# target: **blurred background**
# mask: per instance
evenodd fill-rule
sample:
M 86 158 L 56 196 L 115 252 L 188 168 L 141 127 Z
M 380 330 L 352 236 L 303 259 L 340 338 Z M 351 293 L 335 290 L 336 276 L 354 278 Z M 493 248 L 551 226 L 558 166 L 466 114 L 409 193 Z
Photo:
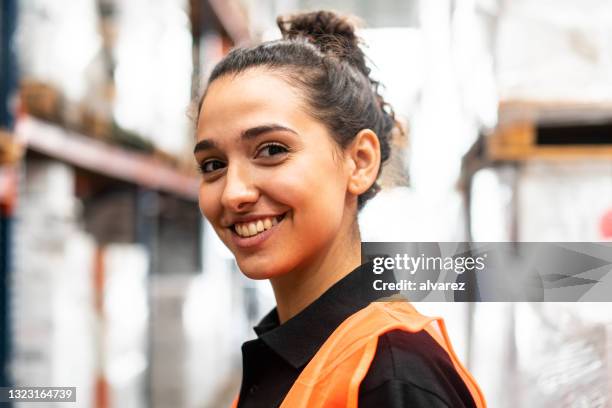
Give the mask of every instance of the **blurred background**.
M 189 113 L 212 68 L 232 47 L 277 38 L 275 16 L 295 11 L 328 8 L 358 16 L 366 23 L 360 31 L 376 77 L 386 85 L 384 94 L 408 129 L 383 175 L 384 191 L 364 208 L 360 220 L 363 241 L 612 241 L 612 3 L 608 0 L 177 0 L 2 0 L 0 35 L 0 385 L 77 386 L 78 407 L 227 407 L 241 383 L 240 344 L 255 335 L 250 328 L 275 305 L 268 283 L 246 280 L 197 208 L 198 179 L 193 158 L 193 125 Z M 416 305 L 423 313 L 444 315 L 458 353 L 480 383 L 491 407 L 609 407 L 612 403 L 612 307 L 605 303 L 432 303 Z

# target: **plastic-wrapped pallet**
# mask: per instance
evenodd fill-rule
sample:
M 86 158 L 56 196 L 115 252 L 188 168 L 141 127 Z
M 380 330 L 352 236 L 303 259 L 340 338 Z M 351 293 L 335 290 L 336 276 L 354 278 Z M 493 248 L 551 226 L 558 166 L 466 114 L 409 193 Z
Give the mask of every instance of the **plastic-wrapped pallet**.
M 515 396 L 517 400 L 515 406 L 534 406 L 546 408 L 568 408 L 578 407 L 601 408 L 609 407 L 612 402 L 610 398 L 612 387 L 612 360 L 610 352 L 612 348 L 612 316 L 601 319 L 596 316 L 606 308 L 606 304 L 548 303 L 517 303 L 515 307 L 515 334 L 517 354 L 517 382 L 521 391 Z
M 117 18 L 116 22 L 117 34 L 116 46 L 114 50 L 116 91 L 113 115 L 121 127 L 142 135 L 162 150 L 175 155 L 184 154 L 192 149 L 192 142 L 188 136 L 191 126 L 185 112 L 191 101 L 192 43 L 187 10 L 189 3 L 185 0 L 168 1 L 162 0 L 151 0 L 146 2 L 132 1 L 115 1 Z M 172 81 L 164 80 L 173 77 Z
M 612 360 L 610 351 L 612 346 L 612 318 L 609 314 L 610 303 L 584 303 L 544 304 L 518 305 L 515 313 L 518 367 L 521 379 L 527 381 L 524 398 L 535 401 L 542 401 L 536 406 L 549 407 L 605 407 L 612 404 Z M 605 239 L 601 227 L 603 218 L 612 205 L 612 161 L 598 161 L 561 163 L 533 162 L 526 164 L 521 171 L 518 183 L 518 217 L 519 237 L 521 241 L 600 241 Z M 537 337 L 526 338 L 525 333 L 538 333 Z
M 599 303 L 481 303 L 476 306 L 471 364 L 472 372 L 478 379 L 490 406 L 500 408 L 523 407 L 554 408 L 605 408 L 610 406 L 612 359 L 612 318 L 605 315 L 606 305 Z
M 490 405 L 501 408 L 520 407 L 557 408 L 582 407 L 608 407 L 612 402 L 612 320 L 609 303 L 477 303 L 474 313 L 470 361 L 473 374 L 478 378 Z M 600 224 L 612 205 L 612 162 L 603 160 L 590 162 L 527 162 L 515 172 L 502 169 L 486 170 L 494 187 L 479 195 L 481 203 L 472 209 L 482 211 L 497 206 L 489 219 L 489 224 L 507 211 L 507 203 L 516 205 L 516 224 L 519 241 L 582 241 L 586 242 L 605 240 Z M 493 235 L 498 241 L 510 240 L 510 229 L 504 228 L 501 234 Z M 487 187 L 482 179 L 475 187 Z M 472 221 L 482 218 L 482 222 L 488 221 L 481 214 Z M 506 188 L 514 185 L 516 190 Z
M 78 229 L 75 216 L 74 173 L 70 167 L 56 162 L 46 161 L 28 161 L 26 173 L 20 194 L 15 225 L 15 258 L 11 284 L 12 297 L 13 356 L 11 365 L 15 384 L 21 386 L 77 386 L 77 406 L 89 407 L 93 398 L 93 384 L 95 372 L 95 344 L 93 336 L 95 324 L 91 276 L 95 244 L 91 238 Z M 39 406 L 34 403 L 19 406 Z M 45 406 L 61 406 L 58 403 Z
M 21 77 L 26 78 L 35 78 L 58 89 L 69 101 L 79 101 L 95 96 L 91 88 L 100 84 L 104 79 L 103 65 L 98 61 L 102 42 L 98 30 L 97 2 L 93 0 L 66 0 L 61 2 L 44 0 L 19 2 L 20 9 L 18 27 L 18 32 L 16 36 L 21 66 Z
M 188 275 L 166 275 L 161 274 L 151 276 L 151 389 L 151 407 L 159 408 L 172 406 L 181 407 L 185 406 L 185 388 L 187 384 L 185 376 L 186 340 L 182 317 L 183 310 L 187 289 L 193 277 Z M 201 383 L 200 387 L 205 387 L 206 383 Z M 206 364 L 206 360 L 199 363 Z
M 523 241 L 550 241 L 554 242 L 577 241 L 599 241 L 605 238 L 601 229 L 603 219 L 612 206 L 612 161 L 581 161 L 565 163 L 545 162 L 528 162 L 521 169 L 518 181 L 518 221 L 518 240 Z
M 565 0 L 516 0 L 504 2 L 498 25 L 496 44 L 496 63 L 501 99 L 546 100 L 582 102 L 603 102 L 612 100 L 612 45 L 609 40 L 612 33 L 612 3 L 607 0 L 585 0 L 581 1 Z
M 148 361 L 148 322 L 149 312 L 147 291 L 147 279 L 149 264 L 149 257 L 144 247 L 136 244 L 112 244 L 104 247 L 102 260 L 104 278 L 103 293 L 104 305 L 100 337 L 103 341 L 102 345 L 103 369 L 109 392 L 108 398 L 111 407 L 131 407 L 135 408 L 148 406 L 145 386 Z

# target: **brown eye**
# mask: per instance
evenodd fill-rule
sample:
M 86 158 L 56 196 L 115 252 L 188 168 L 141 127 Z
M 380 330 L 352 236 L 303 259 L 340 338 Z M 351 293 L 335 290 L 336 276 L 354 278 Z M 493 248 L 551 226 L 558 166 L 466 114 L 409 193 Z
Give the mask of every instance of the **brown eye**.
M 275 156 L 281 154 L 287 153 L 288 149 L 284 146 L 279 144 L 268 144 L 264 146 L 258 151 L 258 157 L 268 157 Z
M 210 173 L 223 168 L 225 167 L 225 163 L 222 162 L 218 160 L 209 160 L 200 164 L 199 168 L 200 168 L 201 173 L 205 174 Z

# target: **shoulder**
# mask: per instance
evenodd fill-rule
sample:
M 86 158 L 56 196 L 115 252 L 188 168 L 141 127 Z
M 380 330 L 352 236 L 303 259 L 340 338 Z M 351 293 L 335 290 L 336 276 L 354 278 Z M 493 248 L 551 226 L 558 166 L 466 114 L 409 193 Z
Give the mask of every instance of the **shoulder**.
M 369 399 L 378 401 L 387 398 L 413 404 L 417 406 L 456 407 L 468 407 L 473 406 L 472 397 L 445 350 L 425 331 L 413 333 L 400 330 L 395 330 L 380 336 L 374 359 L 361 385 L 360 392 L 360 401 Z M 390 401 L 386 401 L 387 406 L 395 406 Z

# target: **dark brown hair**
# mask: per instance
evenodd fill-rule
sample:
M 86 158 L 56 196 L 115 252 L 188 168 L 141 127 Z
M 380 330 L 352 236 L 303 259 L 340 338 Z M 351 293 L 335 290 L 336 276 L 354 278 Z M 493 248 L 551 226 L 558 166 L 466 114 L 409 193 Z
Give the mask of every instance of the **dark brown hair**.
M 366 64 L 365 55 L 359 46 L 360 40 L 356 35 L 354 25 L 346 18 L 329 11 L 318 11 L 277 18 L 277 22 L 282 34 L 282 40 L 266 42 L 250 48 L 235 48 L 218 63 L 212 72 L 208 84 L 227 74 L 238 74 L 252 67 L 264 67 L 276 71 L 290 84 L 303 91 L 309 113 L 327 126 L 338 145 L 342 148 L 347 147 L 361 129 L 370 129 L 376 133 L 380 142 L 381 164 L 378 175 L 390 155 L 391 135 L 397 124 L 392 110 L 379 93 L 380 83 L 370 78 L 370 69 Z M 381 187 L 375 181 L 370 188 L 358 197 L 358 210 L 370 199 L 375 196 Z M 199 114 L 204 97 L 199 101 L 198 112 Z

